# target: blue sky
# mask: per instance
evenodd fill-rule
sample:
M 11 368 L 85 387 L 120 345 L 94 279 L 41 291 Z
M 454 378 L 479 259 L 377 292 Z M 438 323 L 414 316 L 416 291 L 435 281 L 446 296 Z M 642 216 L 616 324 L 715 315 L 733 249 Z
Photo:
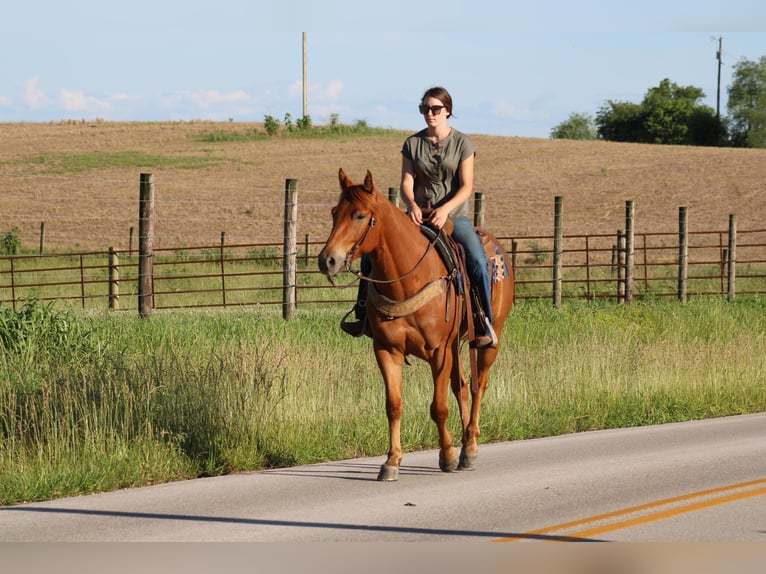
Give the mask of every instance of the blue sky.
M 263 121 L 264 116 L 302 116 L 302 32 L 307 32 L 308 112 L 315 123 L 326 123 L 336 113 L 344 123 L 366 120 L 369 125 L 414 130 L 423 126 L 415 108 L 424 89 L 442 84 L 453 93 L 455 115 L 452 125 L 465 132 L 511 136 L 548 137 L 551 129 L 574 112 L 593 114 L 607 100 L 641 102 L 647 90 L 665 79 L 702 88 L 709 106 L 716 106 L 718 37 L 723 37 L 721 112 L 725 114 L 732 67 L 741 58 L 756 60 L 766 55 L 766 3 L 761 0 L 633 0 L 530 1 L 504 0 L 377 0 L 302 0 L 262 1 L 136 0 L 118 3 L 105 0 L 29 0 L 4 6 L 0 51 L 3 61 L 0 77 L 0 122 L 103 118 L 109 121 L 197 120 Z

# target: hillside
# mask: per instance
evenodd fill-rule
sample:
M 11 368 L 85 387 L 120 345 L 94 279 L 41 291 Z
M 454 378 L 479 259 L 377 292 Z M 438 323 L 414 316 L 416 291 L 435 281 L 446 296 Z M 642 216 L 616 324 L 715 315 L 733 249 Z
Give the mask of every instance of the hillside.
M 179 123 L 63 123 L 47 124 L 0 124 L 0 234 L 18 226 L 25 247 L 36 247 L 41 222 L 45 222 L 47 248 L 84 249 L 127 248 L 129 227 L 137 225 L 139 172 L 155 174 L 158 224 L 155 247 L 216 244 L 225 230 L 228 243 L 281 242 L 283 191 L 286 178 L 299 179 L 299 237 L 309 234 L 312 240 L 324 240 L 330 227 L 329 211 L 338 194 L 337 171 L 340 166 L 357 181 L 370 169 L 380 192 L 399 185 L 400 147 L 406 132 L 392 132 L 378 136 L 314 139 L 287 137 L 218 141 L 209 134 L 251 134 L 258 124 L 193 122 Z M 485 227 L 499 236 L 551 235 L 554 196 L 564 197 L 564 233 L 611 233 L 624 226 L 625 200 L 635 202 L 637 232 L 676 231 L 679 205 L 689 207 L 690 230 L 726 229 L 729 213 L 737 213 L 740 229 L 763 229 L 766 225 L 766 150 L 704 148 L 516 138 L 477 135 L 476 189 L 486 195 Z

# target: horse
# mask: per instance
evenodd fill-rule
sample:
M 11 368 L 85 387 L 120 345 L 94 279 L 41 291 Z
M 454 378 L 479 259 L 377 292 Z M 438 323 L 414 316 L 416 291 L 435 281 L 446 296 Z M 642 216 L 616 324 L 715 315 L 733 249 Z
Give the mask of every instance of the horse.
M 372 174 L 368 169 L 363 183 L 353 183 L 341 168 L 338 175 L 342 194 L 332 211 L 332 229 L 318 257 L 319 270 L 335 285 L 335 278 L 343 272 L 350 271 L 352 262 L 361 255 L 369 255 L 373 270 L 368 278 L 357 272 L 361 280 L 370 281 L 366 306 L 369 331 L 377 364 L 384 380 L 389 431 L 389 451 L 377 477 L 381 481 L 397 481 L 403 455 L 400 436 L 402 409 L 403 365 L 410 355 L 429 363 L 434 385 L 430 415 L 438 430 L 439 440 L 439 466 L 442 471 L 473 470 L 477 466 L 480 410 L 490 370 L 498 354 L 499 346 L 470 350 L 472 367 L 470 413 L 468 406 L 469 389 L 461 362 L 460 346 L 467 333 L 466 302 L 439 252 L 433 248 L 434 244 L 405 213 L 375 189 Z M 500 341 L 504 323 L 513 305 L 515 285 L 513 271 L 502 245 L 490 234 L 479 229 L 490 266 L 492 288 L 491 300 L 494 329 Z M 449 387 L 458 401 L 462 430 L 462 445 L 459 456 L 447 427 Z

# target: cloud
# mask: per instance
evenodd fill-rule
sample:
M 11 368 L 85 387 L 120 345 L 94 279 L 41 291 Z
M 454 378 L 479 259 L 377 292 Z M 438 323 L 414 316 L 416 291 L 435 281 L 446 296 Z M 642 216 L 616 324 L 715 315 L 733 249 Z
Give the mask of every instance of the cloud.
M 10 107 L 12 104 L 11 99 L 0 95 L 0 106 L 3 107 Z
M 23 99 L 28 106 L 32 108 L 38 108 L 42 106 L 46 98 L 44 92 L 38 88 L 40 77 L 36 76 L 28 80 L 25 87 Z
M 81 91 L 72 91 L 62 88 L 60 91 L 60 97 L 63 108 L 67 111 L 72 112 L 97 112 L 111 109 L 111 105 L 107 102 L 103 101 L 91 96 L 87 96 Z
M 122 103 L 122 102 L 129 103 L 139 104 L 144 102 L 145 98 L 142 96 L 138 96 L 122 93 L 115 93 L 110 96 L 111 100 Z
M 321 99 L 326 99 L 331 102 L 335 102 L 339 97 L 344 89 L 344 85 L 342 81 L 338 80 L 334 80 L 328 85 L 324 89 L 319 89 L 315 95 Z
M 227 93 L 223 93 L 217 90 L 209 90 L 202 89 L 187 94 L 188 99 L 198 107 L 205 109 L 223 104 L 231 104 L 231 103 L 248 101 L 249 97 L 244 91 L 238 90 Z
M 314 101 L 322 103 L 333 103 L 338 99 L 344 88 L 344 83 L 340 80 L 334 80 L 325 85 L 313 83 L 309 83 L 308 90 L 308 98 L 310 103 Z M 303 85 L 302 81 L 296 81 L 288 86 L 288 96 L 291 98 L 302 96 L 303 89 Z
M 528 121 L 538 119 L 540 119 L 541 115 L 532 111 L 526 109 L 522 109 L 506 101 L 500 101 L 492 103 L 491 110 L 493 115 L 502 118 L 523 121 Z

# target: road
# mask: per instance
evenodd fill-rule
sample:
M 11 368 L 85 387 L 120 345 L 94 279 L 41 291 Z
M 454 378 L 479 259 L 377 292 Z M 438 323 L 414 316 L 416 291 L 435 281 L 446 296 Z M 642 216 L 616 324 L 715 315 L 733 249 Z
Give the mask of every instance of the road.
M 0 542 L 113 541 L 397 542 L 412 541 L 468 542 L 491 541 L 525 545 L 546 541 L 591 540 L 633 542 L 766 542 L 766 417 L 766 413 L 640 428 L 590 432 L 549 438 L 481 446 L 477 471 L 446 474 L 438 470 L 436 451 L 406 453 L 398 483 L 380 483 L 375 480 L 382 457 L 337 462 L 195 480 L 108 493 L 0 508 Z

